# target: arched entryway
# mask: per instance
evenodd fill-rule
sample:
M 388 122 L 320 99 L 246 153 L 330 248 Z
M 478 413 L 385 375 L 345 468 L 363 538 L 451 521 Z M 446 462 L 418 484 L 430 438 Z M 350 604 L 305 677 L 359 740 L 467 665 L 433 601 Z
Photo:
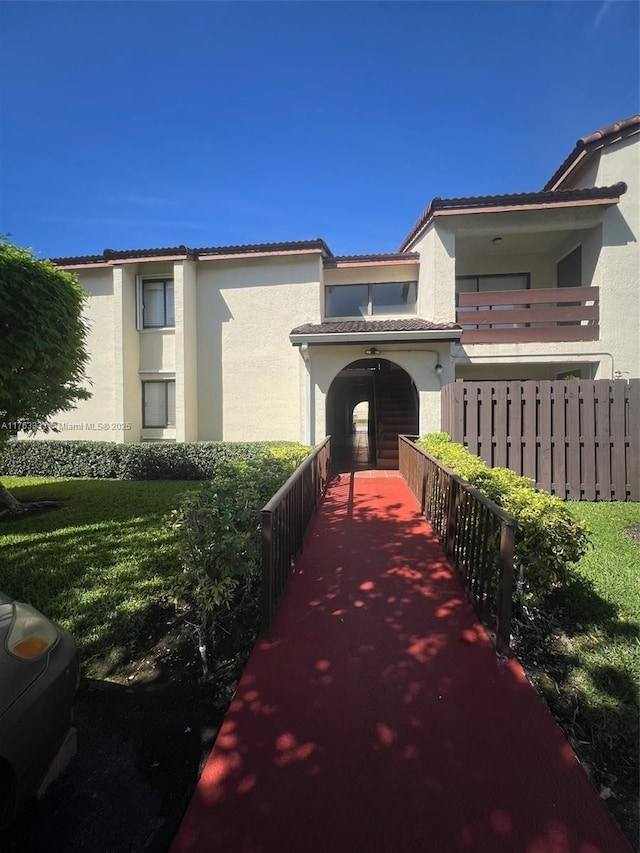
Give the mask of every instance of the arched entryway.
M 327 433 L 332 436 L 332 456 L 337 465 L 345 470 L 369 467 L 386 468 L 398 468 L 398 443 L 397 438 L 399 434 L 416 434 L 418 430 L 418 394 L 412 379 L 406 371 L 389 360 L 381 358 L 368 358 L 354 361 L 341 370 L 334 379 L 327 394 L 326 411 Z M 354 429 L 354 410 L 363 402 L 368 403 L 368 417 L 366 429 Z

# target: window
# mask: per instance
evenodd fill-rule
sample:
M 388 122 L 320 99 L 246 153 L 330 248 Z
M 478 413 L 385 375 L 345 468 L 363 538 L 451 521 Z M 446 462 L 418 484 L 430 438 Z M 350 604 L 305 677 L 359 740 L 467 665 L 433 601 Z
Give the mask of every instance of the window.
M 528 274 L 506 274 L 502 275 L 462 276 L 456 278 L 456 303 L 458 303 L 457 297 L 459 293 L 474 293 L 521 290 L 528 289 L 530 285 Z M 529 307 L 524 305 L 494 305 L 492 311 L 507 310 L 515 310 Z M 461 315 L 485 309 L 470 307 L 461 308 L 456 305 L 460 323 Z M 510 328 L 522 326 L 524 324 L 499 324 L 493 323 L 491 328 Z M 490 328 L 484 324 L 483 326 L 463 324 L 463 329 L 474 330 L 480 328 Z M 472 321 L 471 315 L 468 320 Z
M 402 315 L 415 313 L 417 294 L 417 284 L 414 280 L 406 282 L 398 282 L 346 285 L 328 285 L 325 289 L 325 316 L 330 317 L 366 317 L 380 315 Z
M 158 328 L 175 326 L 174 301 L 174 283 L 172 278 L 145 278 L 138 281 L 138 328 Z
M 176 426 L 176 407 L 175 380 L 165 381 L 143 381 L 142 385 L 143 411 L 143 427 L 154 427 L 159 428 Z
M 582 246 L 580 245 L 557 263 L 557 287 L 582 287 Z M 580 321 L 565 321 L 558 322 L 558 326 L 563 326 L 580 325 Z M 580 306 L 581 302 L 565 302 L 562 307 L 571 307 Z
M 582 247 L 579 246 L 557 263 L 557 287 L 582 287 Z
M 583 373 L 582 368 L 574 368 L 574 369 L 556 374 L 556 379 L 566 381 L 574 380 L 578 380 L 583 378 Z

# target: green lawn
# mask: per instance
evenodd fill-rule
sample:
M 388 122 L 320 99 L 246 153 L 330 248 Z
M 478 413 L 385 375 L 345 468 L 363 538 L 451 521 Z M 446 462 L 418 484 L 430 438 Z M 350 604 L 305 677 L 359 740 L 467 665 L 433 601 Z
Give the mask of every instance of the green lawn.
M 164 519 L 180 494 L 200 486 L 197 482 L 162 481 L 62 480 L 58 479 L 3 477 L 2 482 L 22 501 L 48 498 L 65 501 L 63 508 L 22 521 L 0 524 L 0 590 L 32 604 L 71 632 L 78 642 L 86 672 L 95 668 L 102 672 L 118 663 L 131 647 L 150 605 L 175 602 L 180 573 L 174 535 Z
M 518 650 L 525 667 L 568 736 L 583 763 L 592 771 L 595 783 L 613 791 L 609 806 L 623 825 L 633 813 L 638 781 L 638 757 L 637 746 L 639 735 L 638 677 L 640 673 L 640 544 L 634 543 L 625 531 L 640 524 L 640 503 L 568 503 L 575 517 L 586 522 L 591 532 L 592 546 L 578 564 L 571 568 L 570 579 L 565 586 L 554 590 L 540 602 L 524 647 Z
M 570 503 L 571 510 L 577 518 L 585 521 L 591 530 L 593 546 L 575 568 L 576 582 L 571 585 L 571 610 L 576 622 L 576 632 L 570 639 L 572 653 L 579 659 L 572 673 L 572 684 L 586 695 L 593 706 L 601 712 L 625 720 L 637 729 L 637 680 L 640 673 L 640 545 L 632 541 L 625 531 L 635 525 L 640 525 L 640 503 Z

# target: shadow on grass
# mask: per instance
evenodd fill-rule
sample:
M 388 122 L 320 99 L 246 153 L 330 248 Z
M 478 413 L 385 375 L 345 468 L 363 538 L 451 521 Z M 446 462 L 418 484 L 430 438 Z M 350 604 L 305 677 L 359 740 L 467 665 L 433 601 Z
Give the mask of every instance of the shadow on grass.
M 515 619 L 515 651 L 596 784 L 601 788 L 611 788 L 614 794 L 607 804 L 630 839 L 638 837 L 638 810 L 637 795 L 640 779 L 637 745 L 640 735 L 640 705 L 637 686 L 633 673 L 633 658 L 640 642 L 640 624 L 624 620 L 615 604 L 603 599 L 592 582 L 584 578 L 574 576 L 565 587 L 550 592 L 537 607 L 527 609 L 526 616 Z
M 109 675 L 126 658 L 151 608 L 174 601 L 179 593 L 181 576 L 176 539 L 167 519 L 168 512 L 185 489 L 199 487 L 198 483 L 118 481 L 75 481 L 67 480 L 11 489 L 15 496 L 22 500 L 45 496 L 66 500 L 65 506 L 57 512 L 3 525 L 0 535 L 3 591 L 21 600 L 28 601 L 71 632 L 78 642 L 85 667 L 101 662 L 100 675 Z

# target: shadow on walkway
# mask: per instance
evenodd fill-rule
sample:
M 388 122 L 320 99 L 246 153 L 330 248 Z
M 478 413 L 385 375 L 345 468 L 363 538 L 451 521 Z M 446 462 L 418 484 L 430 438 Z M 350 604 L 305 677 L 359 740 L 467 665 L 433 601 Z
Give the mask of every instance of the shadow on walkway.
M 525 853 L 621 853 L 630 849 L 546 708 L 515 661 L 499 662 L 436 538 L 400 475 L 381 477 L 344 474 L 335 481 L 308 532 L 303 552 L 274 622 L 271 641 L 256 645 L 173 847 L 173 852 L 210 851 L 225 853 Z

